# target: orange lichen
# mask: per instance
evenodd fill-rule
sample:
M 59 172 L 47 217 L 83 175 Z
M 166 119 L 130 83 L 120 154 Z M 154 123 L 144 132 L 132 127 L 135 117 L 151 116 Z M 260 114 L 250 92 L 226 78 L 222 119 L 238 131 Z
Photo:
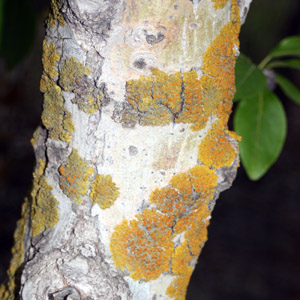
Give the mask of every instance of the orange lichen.
M 220 125 L 227 126 L 228 119 L 231 112 L 232 101 L 235 91 L 235 78 L 234 74 L 235 65 L 239 43 L 238 37 L 240 29 L 240 24 L 239 9 L 236 0 L 232 0 L 231 16 L 231 20 L 221 29 L 220 33 L 208 48 L 203 57 L 203 63 L 202 70 L 205 75 L 201 77 L 207 76 L 213 78 L 215 82 L 215 87 L 220 89 L 222 94 L 221 101 L 218 111 L 218 116 L 221 121 Z
M 94 182 L 91 186 L 91 190 L 90 194 L 91 200 L 94 204 L 96 203 L 101 207 L 99 208 L 104 209 L 108 208 L 113 205 L 116 199 L 118 198 L 119 194 L 119 189 L 116 185 L 112 180 L 112 178 L 110 175 L 106 175 L 98 174 Z
M 196 203 L 194 208 L 191 212 L 179 219 L 174 228 L 174 235 L 179 234 L 184 232 L 184 236 L 185 240 L 177 247 L 173 253 L 171 261 L 172 275 L 176 276 L 166 291 L 170 297 L 176 300 L 184 300 L 185 298 L 186 290 L 194 267 L 198 257 L 207 239 L 207 227 L 209 224 L 208 218 L 209 220 L 210 213 L 207 206 L 208 202 L 204 193 L 201 200 Z
M 199 160 L 208 166 L 215 168 L 227 167 L 231 166 L 237 155 L 237 150 L 234 149 L 224 131 L 216 129 L 211 129 L 208 133 L 199 146 L 199 150 L 198 154 Z
M 206 123 L 206 119 L 204 116 L 204 110 L 202 100 L 202 89 L 196 70 L 191 70 L 193 71 L 183 73 L 183 84 L 184 90 L 183 94 L 184 102 L 182 110 L 178 116 L 175 122 L 191 123 L 202 122 Z
M 150 198 L 150 203 L 152 203 L 156 205 L 156 209 L 157 209 L 163 213 L 176 217 L 183 214 L 186 210 L 186 203 L 183 198 L 176 190 L 169 187 L 164 187 L 166 188 L 156 189 L 151 193 Z
M 73 149 L 66 163 L 66 164 L 59 166 L 60 182 L 60 188 L 62 189 L 63 193 L 67 195 L 71 200 L 77 204 L 82 204 L 82 196 L 88 192 L 88 187 L 90 183 L 90 175 L 94 172 L 93 168 L 88 166 L 88 162 L 79 156 L 78 151 L 79 150 Z
M 228 1 L 229 0 L 212 0 L 214 3 L 214 8 L 216 9 L 220 9 L 224 8 L 226 4 Z
M 185 275 L 186 276 L 179 276 L 174 279 L 169 286 L 166 291 L 167 295 L 173 299 L 178 300 L 185 300 L 186 290 L 190 280 L 192 274 L 193 268 L 191 267 L 192 268 L 187 268 Z
M 142 76 L 137 80 L 132 80 L 128 81 L 126 87 L 127 95 L 127 99 L 132 109 L 126 111 L 127 115 L 123 114 L 122 122 L 126 122 L 127 119 L 131 119 L 135 122 L 139 121 L 139 124 L 143 126 L 150 125 L 156 126 L 169 124 L 173 120 L 174 116 L 181 108 L 181 88 L 182 81 L 180 71 L 172 75 L 169 75 L 157 69 L 152 69 L 152 75 L 147 77 Z
M 173 223 L 173 219 L 169 216 L 158 212 L 153 209 L 145 209 L 142 214 L 136 215 L 136 219 L 130 221 L 124 220 L 121 224 L 116 226 L 111 238 L 110 248 L 112 253 L 112 258 L 116 266 L 123 270 L 126 268 L 131 272 L 130 276 L 137 281 L 142 279 L 146 281 L 156 279 L 164 272 L 169 271 L 169 264 L 171 255 L 173 248 L 173 243 L 171 239 L 172 233 L 171 227 Z
M 152 280 L 158 278 L 163 272 L 170 272 L 175 278 L 168 290 L 168 294 L 176 299 L 182 299 L 177 295 L 185 295 L 185 291 L 196 260 L 207 238 L 206 229 L 209 215 L 208 206 L 209 201 L 212 200 L 217 182 L 217 176 L 214 171 L 203 165 L 198 165 L 184 173 L 181 173 L 173 176 L 170 182 L 170 186 L 159 189 L 155 189 L 150 196 L 150 204 L 155 207 L 151 209 L 146 208 L 131 221 L 124 220 L 121 224 L 116 226 L 111 238 L 110 248 L 112 253 L 112 258 L 116 266 L 123 270 L 127 269 L 133 279 L 138 280 L 142 279 L 146 281 Z M 185 240 L 175 247 L 174 238 L 183 232 Z

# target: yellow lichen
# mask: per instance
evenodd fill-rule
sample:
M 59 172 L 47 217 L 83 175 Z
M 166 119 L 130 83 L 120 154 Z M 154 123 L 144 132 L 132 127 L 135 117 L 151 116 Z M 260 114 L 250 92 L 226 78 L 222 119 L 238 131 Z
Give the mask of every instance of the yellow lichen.
M 98 174 L 94 182 L 91 186 L 91 190 L 90 194 L 91 200 L 94 204 L 96 203 L 101 207 L 99 208 L 104 209 L 108 208 L 113 205 L 116 199 L 118 198 L 119 194 L 118 188 L 114 182 L 113 183 L 112 178 L 110 175 L 106 175 Z
M 47 44 L 46 40 L 44 40 L 43 43 L 43 53 L 42 60 L 44 72 L 52 79 L 58 76 L 58 72 L 56 70 L 56 63 L 59 61 L 60 57 L 56 51 L 56 46 L 52 43 Z
M 198 154 L 199 160 L 208 166 L 215 168 L 228 167 L 232 164 L 235 159 L 238 151 L 233 148 L 224 131 L 216 129 L 211 129 L 208 133 L 199 146 L 199 150 Z
M 154 126 L 161 126 L 169 124 L 175 118 L 175 114 L 179 112 L 181 108 L 181 94 L 182 86 L 181 88 L 182 81 L 180 71 L 172 75 L 168 75 L 162 71 L 153 68 L 152 75 L 146 77 L 142 76 L 137 80 L 132 80 L 128 81 L 126 87 L 127 95 L 127 99 L 132 109 L 124 111 L 122 118 L 122 122 L 127 123 L 132 121 L 137 122 L 138 121 L 140 125 L 145 126 L 151 125 Z
M 48 21 L 51 27 L 54 27 L 56 23 L 56 19 L 57 20 L 59 25 L 63 27 L 65 26 L 65 24 L 63 16 L 61 12 L 60 11 L 60 6 L 59 0 L 51 0 L 51 10 L 49 14 L 49 18 Z
M 216 9 L 220 9 L 224 8 L 226 4 L 228 1 L 229 0 L 212 0 L 214 3 L 214 8 Z
M 94 173 L 93 168 L 88 166 L 88 162 L 79 156 L 78 151 L 79 150 L 73 149 L 66 163 L 66 164 L 59 166 L 60 182 L 60 188 L 62 189 L 63 193 L 67 195 L 71 200 L 77 204 L 82 204 L 82 196 L 88 192 L 88 187 L 90 183 L 90 175 Z
M 74 131 L 74 125 L 72 120 L 71 115 L 65 108 L 64 104 L 64 100 L 61 92 L 61 88 L 58 86 L 51 80 L 45 76 L 41 81 L 41 85 L 46 87 L 46 90 L 44 94 L 43 111 L 41 116 L 43 125 L 49 130 L 49 134 L 50 138 L 60 140 L 67 142 L 70 142 Z M 46 82 L 45 84 L 42 82 Z
M 166 293 L 168 296 L 175 300 L 185 300 L 186 290 L 190 280 L 190 278 L 192 274 L 193 269 L 192 267 L 186 269 L 186 275 L 184 276 L 178 276 L 173 280 L 168 288 L 167 287 Z
M 12 255 L 12 259 L 11 259 L 9 268 L 7 272 L 7 281 L 3 283 L 0 287 L 0 299 L 7 300 L 14 300 L 18 298 L 20 279 L 21 274 L 20 272 L 20 268 L 24 258 L 24 240 L 26 232 L 27 225 L 27 221 L 29 214 L 29 201 L 27 197 L 22 205 L 21 218 L 17 223 L 17 226 L 14 233 L 14 245 L 11 251 Z
M 71 91 L 75 89 L 76 85 L 76 81 L 81 79 L 85 76 L 89 76 L 91 74 L 91 70 L 86 66 L 85 66 L 74 57 L 69 58 L 71 59 L 66 59 L 64 66 L 61 71 L 60 74 L 59 83 L 62 88 L 67 91 Z
M 50 227 L 52 227 L 58 222 L 59 218 L 57 204 L 58 206 L 58 202 L 51 193 L 52 187 L 48 183 L 45 176 L 44 177 L 45 162 L 40 159 L 37 167 L 33 175 L 33 187 L 31 193 L 31 220 L 32 236 L 36 236 Z
M 226 127 L 230 113 L 231 113 L 232 99 L 235 92 L 235 75 L 234 77 L 235 64 L 237 57 L 237 51 L 239 44 L 238 36 L 240 29 L 240 24 L 239 9 L 236 0 L 232 0 L 231 19 L 221 30 L 219 34 L 208 48 L 203 57 L 203 65 L 202 70 L 206 76 L 214 78 L 215 82 L 215 87 L 219 88 L 222 92 L 221 103 L 218 110 L 218 116 L 221 121 L 220 125 Z
M 166 125 L 172 122 L 194 124 L 190 129 L 197 130 L 204 128 L 211 114 L 217 114 L 223 104 L 222 92 L 214 78 L 207 76 L 203 76 L 199 79 L 196 71 L 194 70 L 188 72 L 184 72 L 182 76 L 179 72 L 174 74 L 169 75 L 157 69 L 152 69 L 152 75 L 147 77 L 142 76 L 137 80 L 128 81 L 126 87 L 127 99 L 132 109 L 124 110 L 121 121 L 125 123 L 136 122 L 143 126 L 149 125 L 156 126 Z
M 50 138 L 60 140 L 67 142 L 71 141 L 72 134 L 74 131 L 74 127 L 71 115 L 64 107 L 64 100 L 61 92 L 61 88 L 55 84 L 54 79 L 58 76 L 58 72 L 56 70 L 56 64 L 60 57 L 56 52 L 56 48 L 54 44 L 50 43 L 48 47 L 45 40 L 43 43 L 43 66 L 44 70 L 41 79 L 40 84 L 40 88 L 43 93 L 44 91 L 44 97 L 42 117 L 42 123 L 49 131 Z

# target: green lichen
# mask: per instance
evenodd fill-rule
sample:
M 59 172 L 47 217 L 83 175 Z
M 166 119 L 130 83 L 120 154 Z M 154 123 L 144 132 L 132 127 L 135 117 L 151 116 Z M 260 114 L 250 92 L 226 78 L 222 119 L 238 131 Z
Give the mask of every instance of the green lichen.
M 70 142 L 74 131 L 74 125 L 72 120 L 71 115 L 65 108 L 64 104 L 64 100 L 61 92 L 61 88 L 55 84 L 52 80 L 48 79 L 45 80 L 46 76 L 42 81 L 47 81 L 46 86 L 47 90 L 44 94 L 43 111 L 41 116 L 43 125 L 49 130 L 49 134 L 50 138 L 66 142 Z
M 58 73 L 56 70 L 56 65 L 60 57 L 56 52 L 56 47 L 52 42 L 47 46 L 46 40 L 43 43 L 43 56 L 42 60 L 44 68 L 40 83 L 40 90 L 44 93 L 44 97 L 42 117 L 42 122 L 45 127 L 49 130 L 49 134 L 50 138 L 67 142 L 71 141 L 72 134 L 74 131 L 74 126 L 71 118 L 71 114 L 68 112 L 64 106 L 64 100 L 61 92 L 61 88 L 55 83 L 55 78 L 58 77 Z
M 96 88 L 94 83 L 90 77 L 91 73 L 90 68 L 84 65 L 74 57 L 70 57 L 72 58 L 66 60 L 62 69 L 60 73 L 59 85 L 66 91 L 70 91 L 75 93 L 75 98 L 71 101 L 77 104 L 79 109 L 83 111 L 88 114 L 91 114 L 96 112 L 100 109 L 101 105 L 101 100 L 105 97 L 102 91 Z
M 63 193 L 67 195 L 71 200 L 77 204 L 82 204 L 82 196 L 88 192 L 88 187 L 90 183 L 90 175 L 94 173 L 93 168 L 88 166 L 88 162 L 79 156 L 78 151 L 79 150 L 73 149 L 66 163 L 59 167 L 60 181 L 60 188 L 62 189 Z
M 116 185 L 112 180 L 112 178 L 110 175 L 106 175 L 98 174 L 94 182 L 91 186 L 91 191 L 90 196 L 93 203 L 93 204 L 97 203 L 100 207 L 101 209 L 105 209 L 108 208 L 113 205 L 116 199 L 118 198 L 119 194 L 119 189 Z
M 85 66 L 74 57 L 69 58 L 71 59 L 66 59 L 64 66 L 60 72 L 60 76 L 59 83 L 62 88 L 67 91 L 72 91 L 76 88 L 77 84 L 76 81 L 80 80 L 85 76 L 89 76 L 91 72 L 91 70 L 86 66 Z
M 36 236 L 47 229 L 54 226 L 58 222 L 59 218 L 57 204 L 58 206 L 58 202 L 51 193 L 52 187 L 48 183 L 45 176 L 44 177 L 45 162 L 40 159 L 36 170 L 33 175 L 33 187 L 31 193 L 32 202 L 31 207 L 31 221 L 32 235 Z
M 0 286 L 0 300 L 13 300 L 18 299 L 18 295 L 20 283 L 20 268 L 24 258 L 24 240 L 26 232 L 26 225 L 29 214 L 29 201 L 26 197 L 22 206 L 21 219 L 17 222 L 17 226 L 14 235 L 14 245 L 11 251 L 12 255 L 12 258 L 10 262 L 10 266 L 7 272 L 7 281 Z
M 60 26 L 64 27 L 65 25 L 64 19 L 62 14 L 60 11 L 60 9 L 61 5 L 59 0 L 51 0 L 51 10 L 49 14 L 48 22 L 52 28 L 53 27 L 54 27 L 56 23 L 56 19 Z

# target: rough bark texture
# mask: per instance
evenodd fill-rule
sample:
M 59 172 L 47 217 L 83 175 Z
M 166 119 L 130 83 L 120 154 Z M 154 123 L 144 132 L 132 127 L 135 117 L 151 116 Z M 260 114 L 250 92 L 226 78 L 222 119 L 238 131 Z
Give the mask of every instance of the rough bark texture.
M 41 299 L 184 299 L 189 279 L 206 240 L 210 214 L 220 193 L 231 185 L 239 162 L 237 142 L 239 138 L 226 128 L 231 109 L 231 102 L 234 92 L 234 65 L 238 55 L 240 20 L 245 18 L 250 2 L 233 0 L 173 1 L 108 0 L 74 0 L 52 1 L 52 11 L 49 18 L 43 49 L 43 75 L 41 81 L 41 90 L 44 94 L 42 125 L 34 134 L 32 141 L 37 161 L 34 173 L 32 190 L 23 207 L 22 217 L 16 230 L 11 266 L 8 272 L 8 282 L 1 287 L 0 299 Z

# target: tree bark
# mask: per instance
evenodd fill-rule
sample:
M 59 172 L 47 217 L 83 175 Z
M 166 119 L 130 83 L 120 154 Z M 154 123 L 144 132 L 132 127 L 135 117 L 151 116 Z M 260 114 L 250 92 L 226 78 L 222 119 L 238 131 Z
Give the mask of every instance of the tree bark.
M 7 283 L 0 288 L 0 299 L 96 299 L 184 299 L 190 277 L 206 239 L 211 212 L 220 193 L 232 184 L 239 162 L 237 136 L 227 128 L 234 92 L 234 65 L 239 53 L 238 33 L 251 1 L 223 0 L 138 0 L 70 0 L 58 1 L 52 0 L 52 9 L 47 23 L 46 36 L 43 46 L 43 72 L 40 89 L 44 94 L 42 124 L 35 132 L 32 141 L 36 156 L 36 162 L 31 193 L 25 201 L 15 234 L 15 244 Z

